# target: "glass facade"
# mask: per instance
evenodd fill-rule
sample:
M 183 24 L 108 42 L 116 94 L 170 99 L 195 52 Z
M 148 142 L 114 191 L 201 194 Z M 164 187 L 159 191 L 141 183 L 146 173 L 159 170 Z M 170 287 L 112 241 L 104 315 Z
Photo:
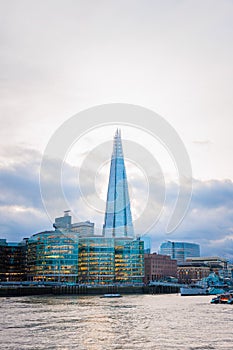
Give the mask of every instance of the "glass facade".
M 88 284 L 104 284 L 123 283 L 128 284 L 141 283 L 144 275 L 144 242 L 138 239 L 135 240 L 127 238 L 117 239 L 98 236 L 88 237 L 81 237 L 71 231 L 67 232 L 56 231 L 47 231 L 36 234 L 28 240 L 27 249 L 27 275 L 29 280 L 36 281 Z
M 129 283 L 131 284 L 141 282 L 144 275 L 144 242 L 140 240 L 115 239 L 115 282 L 122 283 Z
M 168 242 L 163 242 L 160 246 L 160 254 L 167 255 L 171 256 L 171 258 L 177 260 L 178 263 L 182 263 L 189 257 L 200 257 L 200 248 L 199 244 L 184 242 L 178 242 L 166 241 Z
M 151 238 L 152 237 L 145 235 L 141 237 L 141 239 L 144 243 L 144 253 L 146 254 L 150 254 L 151 252 Z
M 78 276 L 78 242 L 77 235 L 69 231 L 65 232 L 57 230 L 53 231 L 47 231 L 33 235 L 28 241 L 27 254 L 27 275 L 29 280 L 37 281 L 58 282 L 71 282 L 76 283 Z
M 114 258 L 115 254 L 114 245 L 114 239 L 109 238 L 97 237 L 85 238 L 80 238 L 79 245 L 79 265 L 78 263 L 79 278 L 78 279 L 80 283 L 97 284 L 105 284 L 112 283 L 114 279 Z
M 134 232 L 133 228 L 128 188 L 126 172 L 124 161 L 121 139 L 121 135 L 119 130 L 117 130 L 114 140 L 113 151 L 111 161 L 109 181 L 106 206 L 105 220 L 103 228 L 103 232 L 104 236 L 109 237 L 134 237 Z
M 26 239 L 19 243 L 7 243 L 5 239 L 0 239 L 0 281 L 5 282 L 10 281 L 22 281 L 26 280 Z

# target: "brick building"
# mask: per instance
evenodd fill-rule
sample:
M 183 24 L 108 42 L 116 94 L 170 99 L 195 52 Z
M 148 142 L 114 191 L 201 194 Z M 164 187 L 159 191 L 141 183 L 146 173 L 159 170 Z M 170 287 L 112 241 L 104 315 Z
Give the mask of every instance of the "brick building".
M 187 258 L 185 262 L 181 264 L 178 264 L 178 281 L 181 283 L 193 283 L 199 280 L 208 276 L 210 272 L 214 272 L 221 275 L 221 274 L 225 277 L 231 277 L 228 268 L 228 264 L 226 259 L 224 258 L 213 256 L 215 257 L 209 256 L 211 257 L 191 257 Z
M 206 277 L 210 274 L 210 268 L 211 267 L 200 264 L 196 263 L 197 264 L 193 264 L 186 262 L 188 263 L 180 264 L 177 268 L 177 272 L 178 282 L 187 284 L 194 283 L 199 280 Z
M 145 272 L 144 283 L 148 283 L 150 281 L 164 280 L 168 277 L 177 277 L 177 261 L 171 258 L 170 256 L 154 253 L 152 254 L 145 254 L 144 259 Z

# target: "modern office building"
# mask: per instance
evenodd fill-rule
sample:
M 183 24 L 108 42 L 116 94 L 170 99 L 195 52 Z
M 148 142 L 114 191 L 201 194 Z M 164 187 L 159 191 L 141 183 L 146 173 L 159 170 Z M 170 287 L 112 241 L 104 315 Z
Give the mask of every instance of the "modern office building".
M 26 246 L 27 240 L 25 239 L 19 243 L 15 243 L 7 242 L 6 239 L 0 239 L 0 281 L 5 282 L 10 281 L 8 282 L 17 281 L 22 281 L 26 280 Z
M 55 222 L 53 225 L 54 228 L 62 231 L 67 230 L 74 232 L 76 232 L 79 236 L 80 237 L 92 237 L 94 234 L 94 224 L 89 221 L 81 222 L 72 224 L 72 219 L 70 215 L 70 210 L 66 210 L 65 212 L 64 210 L 64 216 L 56 218 L 55 217 Z
M 78 235 L 69 230 L 65 231 L 57 230 L 53 231 L 47 231 L 38 233 L 29 238 L 27 244 L 27 279 L 34 281 L 61 282 L 66 282 L 73 283 L 77 282 L 78 276 Z
M 177 264 L 182 263 L 189 257 L 200 257 L 200 248 L 199 244 L 186 242 L 182 242 L 166 241 L 167 242 L 163 242 L 160 246 L 159 252 L 164 255 L 168 255 L 173 259 L 177 260 Z
M 115 258 L 114 239 L 101 237 L 96 237 L 92 236 L 94 237 L 83 238 L 79 240 L 79 251 L 78 274 L 78 283 L 97 284 L 108 284 L 114 282 L 115 272 Z
M 121 283 L 128 283 L 132 284 L 136 283 L 140 283 L 143 281 L 144 273 L 144 242 L 140 238 L 136 239 L 126 239 L 122 238 L 120 239 L 115 239 L 115 275 L 114 282 Z
M 173 259 L 171 259 L 171 257 L 167 255 L 163 255 L 155 253 L 151 253 L 153 254 L 145 254 L 144 259 L 146 260 L 144 261 L 145 267 L 145 273 L 144 282 L 147 283 L 150 281 L 154 281 L 163 280 L 172 277 L 176 278 L 177 276 L 177 261 Z
M 144 255 L 144 250 L 143 241 L 128 239 L 121 239 L 101 237 L 87 237 L 79 240 L 79 260 L 78 267 L 79 265 L 78 280 L 81 283 L 96 284 L 129 283 L 127 284 L 141 283 L 144 275 L 144 263 L 143 259 Z
M 143 235 L 141 238 L 141 239 L 144 243 L 144 253 L 146 254 L 150 254 L 151 252 L 151 237 L 147 235 Z

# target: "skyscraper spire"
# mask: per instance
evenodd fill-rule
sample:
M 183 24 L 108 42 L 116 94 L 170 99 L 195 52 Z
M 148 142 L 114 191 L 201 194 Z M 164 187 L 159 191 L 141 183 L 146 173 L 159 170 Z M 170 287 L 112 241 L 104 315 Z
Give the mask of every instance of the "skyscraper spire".
M 103 232 L 104 236 L 109 237 L 134 237 L 134 233 L 131 214 L 130 203 L 127 180 L 121 138 L 121 134 L 120 129 L 117 129 L 114 139 L 113 150 L 112 156 L 107 197 L 106 209 L 105 216 L 105 220 L 103 228 Z

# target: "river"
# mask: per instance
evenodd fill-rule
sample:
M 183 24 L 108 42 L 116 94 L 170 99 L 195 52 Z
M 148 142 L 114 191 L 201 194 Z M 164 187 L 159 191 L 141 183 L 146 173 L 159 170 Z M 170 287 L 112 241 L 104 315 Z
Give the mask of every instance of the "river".
M 48 350 L 52 349 L 67 350 L 75 349 L 82 350 L 132 350 L 137 349 L 182 350 L 233 349 L 233 305 L 227 305 L 221 304 L 217 305 L 209 303 L 211 297 L 207 296 L 185 297 L 174 295 L 127 295 L 116 299 L 105 299 L 98 296 L 41 296 L 6 298 L 0 298 L 0 349 L 23 350 Z

